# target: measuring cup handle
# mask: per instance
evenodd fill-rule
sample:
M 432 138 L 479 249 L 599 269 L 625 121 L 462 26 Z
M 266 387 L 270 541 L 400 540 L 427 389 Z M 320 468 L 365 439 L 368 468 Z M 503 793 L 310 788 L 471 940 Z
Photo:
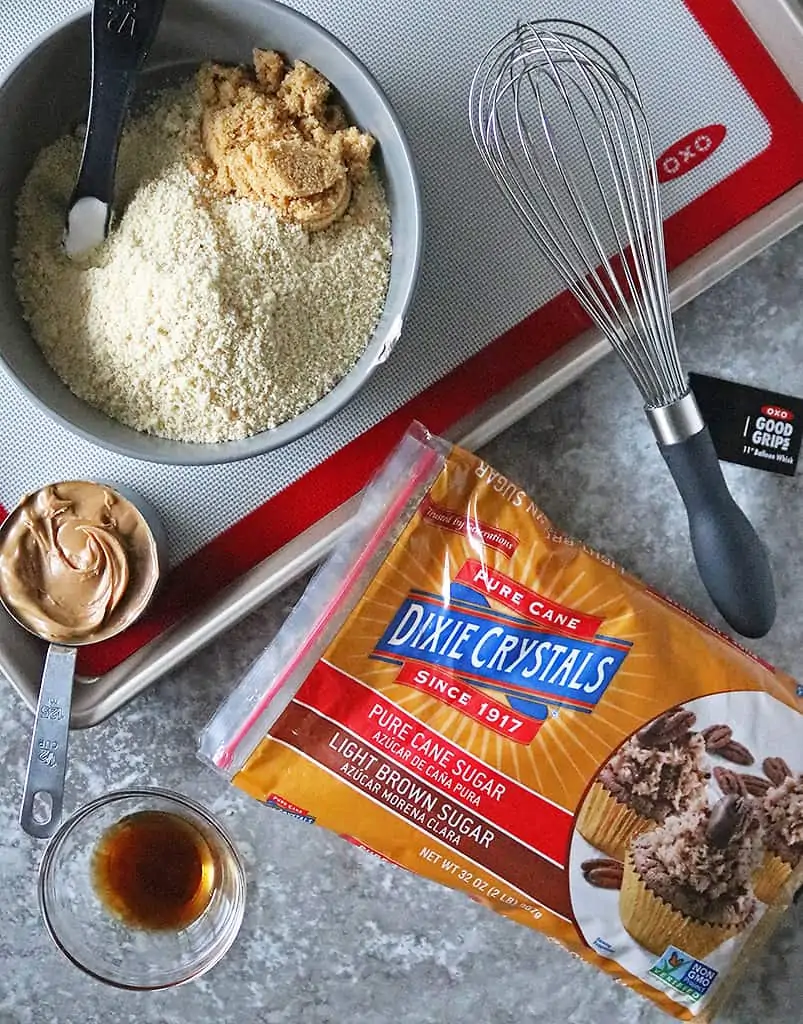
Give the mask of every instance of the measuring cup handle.
M 56 832 L 61 819 L 69 737 L 70 713 L 77 648 L 52 644 L 48 648 L 43 673 L 29 755 L 19 821 L 23 830 L 34 838 L 48 839 Z M 38 794 L 50 799 L 49 818 L 37 820 L 34 813 L 34 801 Z

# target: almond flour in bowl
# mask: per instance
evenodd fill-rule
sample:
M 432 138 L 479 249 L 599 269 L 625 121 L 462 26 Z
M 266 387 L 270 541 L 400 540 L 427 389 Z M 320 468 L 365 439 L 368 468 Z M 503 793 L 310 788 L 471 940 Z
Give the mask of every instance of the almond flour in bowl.
M 373 167 L 352 185 L 350 202 L 343 217 L 324 230 L 311 232 L 281 219 L 270 204 L 247 197 L 215 194 L 192 168 L 202 154 L 200 134 L 201 102 L 194 82 L 164 92 L 122 135 L 117 178 L 119 219 L 106 243 L 80 261 L 72 261 L 60 251 L 64 213 L 80 159 L 81 137 L 64 137 L 39 153 L 18 201 L 18 243 L 15 251 L 17 292 L 32 333 L 54 371 L 76 395 L 111 417 L 137 430 L 181 442 L 220 442 L 245 438 L 294 418 L 330 391 L 362 355 L 383 309 L 390 274 L 390 220 L 383 188 Z

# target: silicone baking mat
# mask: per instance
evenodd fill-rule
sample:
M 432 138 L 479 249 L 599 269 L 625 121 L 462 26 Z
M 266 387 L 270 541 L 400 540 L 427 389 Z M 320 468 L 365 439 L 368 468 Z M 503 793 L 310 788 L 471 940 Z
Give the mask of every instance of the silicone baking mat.
M 474 67 L 490 43 L 523 16 L 566 18 L 584 22 L 612 38 L 627 56 L 641 85 L 660 163 L 669 262 L 674 267 L 803 179 L 803 105 L 731 0 L 666 0 L 652 8 L 609 0 L 565 0 L 521 6 L 520 0 L 464 3 L 459 10 L 445 0 L 398 0 L 390 6 L 375 0 L 296 0 L 295 6 L 337 35 L 363 60 L 382 85 L 406 129 L 420 172 L 426 227 L 425 262 L 412 310 L 395 353 L 351 404 L 317 431 L 277 452 L 233 465 L 194 468 L 159 466 L 126 459 L 92 446 L 50 422 L 0 375 L 0 506 L 11 507 L 21 494 L 51 480 L 80 476 L 123 480 L 150 498 L 166 520 L 174 568 L 149 618 L 117 640 L 82 651 L 80 669 L 85 676 L 104 673 L 357 492 L 414 417 L 440 433 L 549 356 L 588 326 L 499 197 L 472 146 L 467 119 L 467 93 Z M 88 5 L 78 0 L 44 0 L 34 8 L 24 0 L 4 0 L 0 76 L 42 30 Z

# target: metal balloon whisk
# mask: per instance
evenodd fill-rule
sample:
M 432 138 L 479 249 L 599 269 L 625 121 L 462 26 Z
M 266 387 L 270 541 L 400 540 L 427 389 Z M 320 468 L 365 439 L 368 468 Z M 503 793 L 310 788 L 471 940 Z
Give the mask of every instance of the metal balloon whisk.
M 595 325 L 605 334 L 631 374 L 641 394 L 660 449 L 686 504 L 693 550 L 703 582 L 724 618 L 744 636 L 761 636 L 769 630 L 775 615 L 774 585 L 766 553 L 754 530 L 728 492 L 709 434 L 680 364 L 671 316 L 655 155 L 637 84 L 625 58 L 611 42 L 585 26 L 573 22 L 537 21 L 520 24 L 490 47 L 476 71 L 470 91 L 470 115 L 473 138 L 492 175 L 541 252 L 556 269 Z

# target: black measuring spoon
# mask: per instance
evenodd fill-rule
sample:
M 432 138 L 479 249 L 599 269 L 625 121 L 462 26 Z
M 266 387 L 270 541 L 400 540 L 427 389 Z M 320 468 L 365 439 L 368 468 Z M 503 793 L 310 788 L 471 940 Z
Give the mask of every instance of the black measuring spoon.
M 164 9 L 165 0 L 94 0 L 91 18 L 91 39 L 92 69 L 89 112 L 80 169 L 67 212 L 64 248 L 69 257 L 78 256 L 102 242 L 108 233 L 113 205 L 115 172 L 121 131 L 137 77 L 152 44 Z

